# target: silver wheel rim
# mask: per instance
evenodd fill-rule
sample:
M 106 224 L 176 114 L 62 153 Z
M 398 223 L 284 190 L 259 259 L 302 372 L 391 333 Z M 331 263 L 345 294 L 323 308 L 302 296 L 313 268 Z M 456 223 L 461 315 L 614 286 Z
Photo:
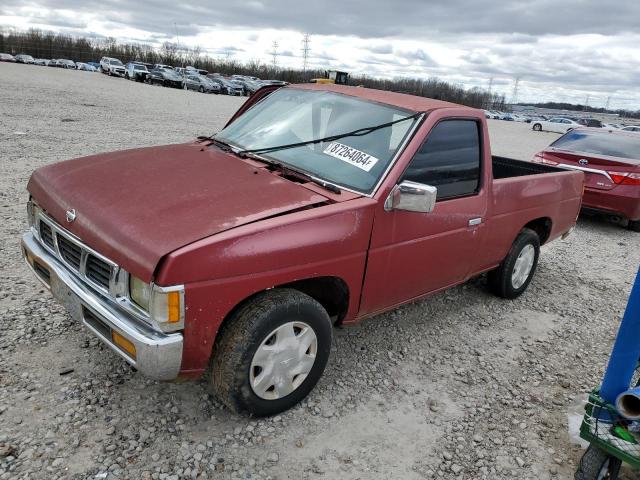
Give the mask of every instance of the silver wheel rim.
M 303 322 L 296 321 L 286 323 L 280 326 L 267 335 L 253 355 L 250 370 L 250 384 L 253 391 L 258 397 L 268 400 L 274 400 L 285 397 L 300 387 L 310 372 L 315 362 L 318 342 L 315 332 L 309 325 Z
M 526 244 L 519 254 L 515 262 L 511 278 L 512 285 L 514 289 L 519 289 L 527 280 L 531 272 L 535 258 L 535 250 L 532 244 Z

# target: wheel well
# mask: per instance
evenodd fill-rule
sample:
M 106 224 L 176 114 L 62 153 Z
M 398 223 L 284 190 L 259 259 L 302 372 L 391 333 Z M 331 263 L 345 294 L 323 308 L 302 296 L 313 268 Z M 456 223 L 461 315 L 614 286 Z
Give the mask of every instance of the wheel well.
M 347 312 L 349 304 L 349 290 L 347 285 L 340 277 L 317 277 L 293 282 L 277 286 L 280 288 L 290 288 L 298 290 L 310 296 L 320 303 L 325 309 L 330 317 L 338 323 L 343 319 Z
M 540 244 L 543 245 L 548 239 L 550 235 L 552 226 L 552 222 L 550 218 L 546 217 L 542 217 L 531 221 L 524 226 L 524 228 L 528 228 L 534 231 L 538 234 L 540 240 Z
M 347 312 L 349 304 L 349 289 L 345 281 L 338 277 L 316 277 L 273 286 L 273 288 L 289 288 L 297 290 L 310 296 L 320 303 L 327 312 L 329 316 L 336 324 L 342 321 Z M 270 290 L 262 290 L 251 295 L 240 302 L 226 315 L 220 326 L 220 330 L 240 307 L 244 305 L 260 294 Z

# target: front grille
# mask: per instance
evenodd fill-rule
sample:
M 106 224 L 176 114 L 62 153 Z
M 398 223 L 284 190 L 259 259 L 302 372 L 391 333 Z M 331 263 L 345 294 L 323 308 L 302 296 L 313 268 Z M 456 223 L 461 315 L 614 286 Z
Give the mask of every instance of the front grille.
M 59 252 L 62 258 L 69 264 L 77 270 L 81 269 L 80 268 L 81 258 L 82 253 L 81 249 L 77 244 L 73 243 L 65 237 L 61 235 L 57 235 L 57 240 L 58 244 Z
M 47 224 L 43 222 L 40 222 L 40 236 L 44 244 L 48 246 L 53 249 L 54 247 L 53 235 L 51 227 Z
M 111 272 L 111 267 L 107 263 L 93 255 L 89 254 L 87 258 L 86 266 L 86 270 L 85 270 L 87 278 L 107 289 L 109 288 L 109 283 Z
M 86 246 L 80 241 L 49 218 L 44 212 L 39 212 L 36 228 L 40 241 L 51 249 L 58 258 L 64 261 L 67 266 L 86 281 L 107 291 L 110 291 L 110 279 L 116 277 L 118 269 L 117 265 L 103 257 Z

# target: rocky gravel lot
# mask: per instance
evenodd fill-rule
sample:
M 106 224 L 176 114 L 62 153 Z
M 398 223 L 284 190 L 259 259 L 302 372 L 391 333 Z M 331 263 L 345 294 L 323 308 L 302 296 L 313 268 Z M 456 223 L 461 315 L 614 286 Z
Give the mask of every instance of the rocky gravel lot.
M 0 64 L 0 216 L 0 479 L 191 479 L 220 478 L 263 479 L 571 479 L 582 450 L 570 441 L 566 414 L 601 378 L 640 257 L 640 236 L 602 218 L 581 217 L 574 235 L 544 247 L 536 276 L 527 293 L 513 302 L 497 299 L 488 294 L 483 278 L 349 328 L 337 329 L 330 365 L 315 391 L 298 407 L 274 418 L 256 419 L 231 414 L 208 393 L 207 382 L 172 384 L 159 383 L 143 378 L 74 323 L 36 281 L 21 259 L 18 240 L 25 229 L 25 186 L 31 171 L 40 165 L 92 153 L 125 148 L 186 141 L 221 127 L 243 100 L 143 85 L 96 74 L 33 66 Z M 490 121 L 495 153 L 527 159 L 557 136 L 529 131 L 528 125 Z

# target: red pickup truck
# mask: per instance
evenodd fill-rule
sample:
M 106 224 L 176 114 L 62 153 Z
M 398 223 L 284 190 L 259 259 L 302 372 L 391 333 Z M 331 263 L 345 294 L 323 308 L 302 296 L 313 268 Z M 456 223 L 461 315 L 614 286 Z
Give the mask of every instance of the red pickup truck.
M 482 111 L 431 99 L 356 87 L 310 84 L 263 88 L 249 99 L 218 134 L 189 143 L 107 153 L 53 164 L 37 169 L 29 179 L 28 228 L 22 239 L 23 256 L 36 275 L 88 330 L 143 374 L 160 380 L 198 376 L 210 369 L 212 389 L 232 409 L 265 416 L 287 409 L 305 397 L 319 380 L 329 356 L 333 325 L 349 324 L 453 286 L 487 271 L 490 291 L 510 299 L 525 291 L 534 273 L 541 245 L 571 232 L 580 208 L 584 173 L 490 155 L 488 128 Z

